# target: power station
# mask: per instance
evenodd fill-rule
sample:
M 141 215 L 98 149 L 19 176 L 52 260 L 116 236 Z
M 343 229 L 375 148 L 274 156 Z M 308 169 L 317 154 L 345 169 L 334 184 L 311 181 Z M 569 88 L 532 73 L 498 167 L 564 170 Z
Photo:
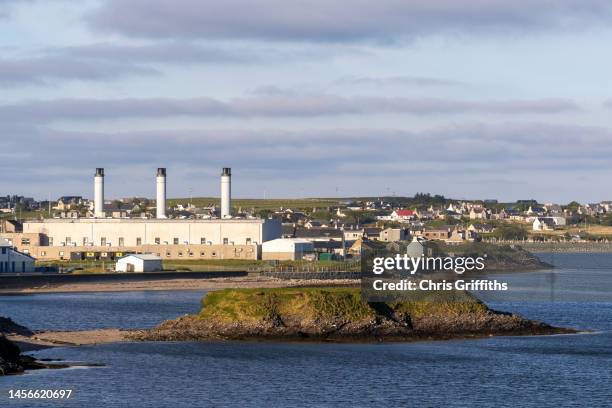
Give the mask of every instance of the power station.
M 219 218 L 203 219 L 169 219 L 166 212 L 167 173 L 165 168 L 158 168 L 156 175 L 156 218 L 115 218 L 107 217 L 104 210 L 104 168 L 97 168 L 94 177 L 94 209 L 92 218 L 51 219 L 24 221 L 22 234 L 32 241 L 30 255 L 40 260 L 103 258 L 113 258 L 129 253 L 154 253 L 166 259 L 261 259 L 261 243 L 282 237 L 280 221 L 272 219 L 245 219 L 232 217 L 231 204 L 231 168 L 222 168 L 220 183 L 221 201 Z

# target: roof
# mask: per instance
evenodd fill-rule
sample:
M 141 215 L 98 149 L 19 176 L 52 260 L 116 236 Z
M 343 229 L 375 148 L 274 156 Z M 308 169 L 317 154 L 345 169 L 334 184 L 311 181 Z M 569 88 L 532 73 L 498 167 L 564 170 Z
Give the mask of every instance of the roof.
M 337 229 L 331 228 L 319 228 L 303 229 L 301 228 L 296 230 L 295 235 L 297 237 L 311 237 L 309 238 L 318 237 L 336 237 L 341 238 L 343 235 L 343 231 Z
M 162 258 L 156 255 L 152 254 L 132 254 L 124 257 L 118 260 L 120 261 L 127 258 L 131 257 L 135 257 L 142 260 L 146 261 L 149 260 L 153 261 L 153 260 L 157 261 L 161 261 L 163 259 Z
M 538 217 L 537 220 L 541 223 L 545 224 L 549 226 L 554 226 L 554 224 L 555 224 L 553 219 L 548 217 Z

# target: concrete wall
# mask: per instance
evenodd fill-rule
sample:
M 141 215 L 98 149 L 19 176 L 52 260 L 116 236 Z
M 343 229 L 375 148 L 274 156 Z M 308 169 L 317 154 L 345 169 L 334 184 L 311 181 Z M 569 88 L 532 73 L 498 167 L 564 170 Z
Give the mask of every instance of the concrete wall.
M 16 247 L 18 251 L 23 252 L 27 254 L 31 254 L 33 248 L 40 246 L 43 243 L 41 235 L 37 233 L 0 233 L 0 242 L 8 241 L 12 246 Z

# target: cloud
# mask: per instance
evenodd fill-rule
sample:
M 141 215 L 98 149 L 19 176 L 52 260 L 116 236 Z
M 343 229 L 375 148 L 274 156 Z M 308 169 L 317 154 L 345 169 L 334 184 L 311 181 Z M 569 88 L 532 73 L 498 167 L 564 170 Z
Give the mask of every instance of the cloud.
M 490 101 L 475 101 L 436 99 L 421 99 L 370 97 L 344 97 L 328 95 L 316 96 L 295 96 L 274 95 L 266 96 L 234 99 L 227 101 L 211 98 L 182 99 L 162 98 L 136 99 L 132 98 L 108 100 L 86 99 L 62 99 L 39 101 L 29 101 L 16 104 L 0 105 L 0 120 L 11 122 L 46 123 L 61 120 L 85 120 L 139 118 L 161 118 L 178 116 L 247 118 L 254 117 L 318 117 L 344 115 L 386 114 L 437 115 L 481 113 L 504 115 L 527 114 L 555 114 L 581 110 L 579 106 L 572 101 L 560 99 Z
M 264 47 L 253 48 L 239 45 L 202 44 L 163 41 L 154 43 L 137 45 L 126 45 L 106 43 L 97 43 L 85 45 L 44 49 L 40 55 L 17 58 L 0 57 L 0 85 L 11 86 L 27 84 L 47 85 L 60 80 L 109 80 L 138 75 L 161 75 L 161 66 L 200 65 L 214 65 L 219 64 L 230 65 L 269 64 L 322 60 L 333 58 L 339 55 L 365 54 L 361 51 L 347 47 L 339 50 L 334 47 L 323 49 L 319 47 L 304 47 L 298 50 L 282 48 L 275 49 Z
M 6 155 L 0 163 L 0 172 L 4 173 L 21 166 L 25 159 L 30 164 L 22 171 L 12 174 L 9 184 L 41 186 L 39 192 L 53 191 L 72 192 L 64 190 L 67 182 L 78 180 L 76 194 L 90 194 L 92 167 L 103 166 L 116 182 L 108 183 L 118 195 L 153 194 L 153 182 L 143 185 L 135 180 L 152 180 L 154 169 L 162 165 L 171 169 L 171 186 L 185 192 L 196 174 L 209 176 L 196 184 L 205 183 L 210 194 L 217 191 L 216 176 L 219 168 L 228 165 L 235 169 L 240 195 L 252 195 L 266 185 L 274 185 L 280 196 L 295 194 L 296 185 L 312 188 L 312 196 L 329 194 L 334 185 L 343 185 L 343 194 L 384 194 L 384 186 L 395 185 L 399 194 L 411 194 L 420 190 L 445 193 L 460 192 L 461 196 L 482 197 L 501 196 L 508 185 L 518 186 L 518 194 L 541 197 L 543 193 L 563 194 L 565 202 L 590 193 L 593 186 L 583 182 L 569 190 L 561 187 L 578 177 L 587 176 L 597 184 L 609 176 L 609 158 L 612 153 L 612 132 L 605 128 L 518 122 L 509 122 L 491 125 L 470 122 L 459 125 L 441 126 L 417 132 L 394 129 L 383 130 L 356 128 L 299 130 L 267 129 L 254 130 L 250 129 L 176 129 L 168 131 L 110 132 L 69 131 L 58 129 L 0 125 L 4 145 L 21 155 Z M 546 178 L 546 182 L 534 181 L 533 173 Z M 511 180 L 508 184 L 495 185 L 492 180 Z M 393 146 L 393 154 L 389 154 L 389 146 Z
M 596 23 L 609 24 L 612 6 L 608 0 L 516 0 L 512 1 L 502 0 L 378 0 L 341 0 L 337 1 L 317 0 L 297 3 L 284 0 L 228 0 L 221 2 L 210 0 L 177 0 L 170 2 L 163 0 L 107 0 L 88 18 L 93 27 L 132 36 L 162 38 L 230 38 L 286 41 L 299 40 L 333 42 L 342 42 L 373 39 L 386 41 L 404 37 L 414 37 L 437 34 L 514 32 L 578 29 Z
M 428 77 L 410 76 L 393 76 L 389 77 L 347 77 L 341 78 L 335 81 L 335 84 L 340 85 L 362 85 L 385 86 L 407 86 L 430 87 L 451 87 L 463 85 L 466 83 L 460 81 Z
M 159 73 L 154 69 L 120 62 L 102 61 L 86 61 L 54 56 L 44 56 L 40 57 L 13 59 L 0 59 L 0 85 L 6 85 L 10 86 L 26 84 L 48 84 L 54 80 L 106 80 L 131 75 L 154 75 Z

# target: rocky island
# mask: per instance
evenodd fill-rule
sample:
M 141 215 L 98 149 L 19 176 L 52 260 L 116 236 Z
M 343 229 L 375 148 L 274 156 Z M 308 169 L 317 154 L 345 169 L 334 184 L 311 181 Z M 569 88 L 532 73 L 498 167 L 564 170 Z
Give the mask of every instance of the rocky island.
M 428 339 L 445 339 L 479 337 L 495 335 L 534 335 L 576 333 L 571 329 L 554 327 L 547 324 L 527 319 L 515 314 L 493 311 L 469 293 L 459 291 L 430 293 L 416 300 L 391 303 L 368 303 L 363 301 L 358 288 L 307 287 L 302 288 L 244 289 L 228 289 L 211 292 L 204 298 L 201 312 L 196 315 L 189 315 L 164 322 L 150 330 L 134 332 L 131 336 L 133 340 L 156 341 L 216 340 L 276 340 L 337 341 L 341 342 L 362 341 L 408 341 Z

